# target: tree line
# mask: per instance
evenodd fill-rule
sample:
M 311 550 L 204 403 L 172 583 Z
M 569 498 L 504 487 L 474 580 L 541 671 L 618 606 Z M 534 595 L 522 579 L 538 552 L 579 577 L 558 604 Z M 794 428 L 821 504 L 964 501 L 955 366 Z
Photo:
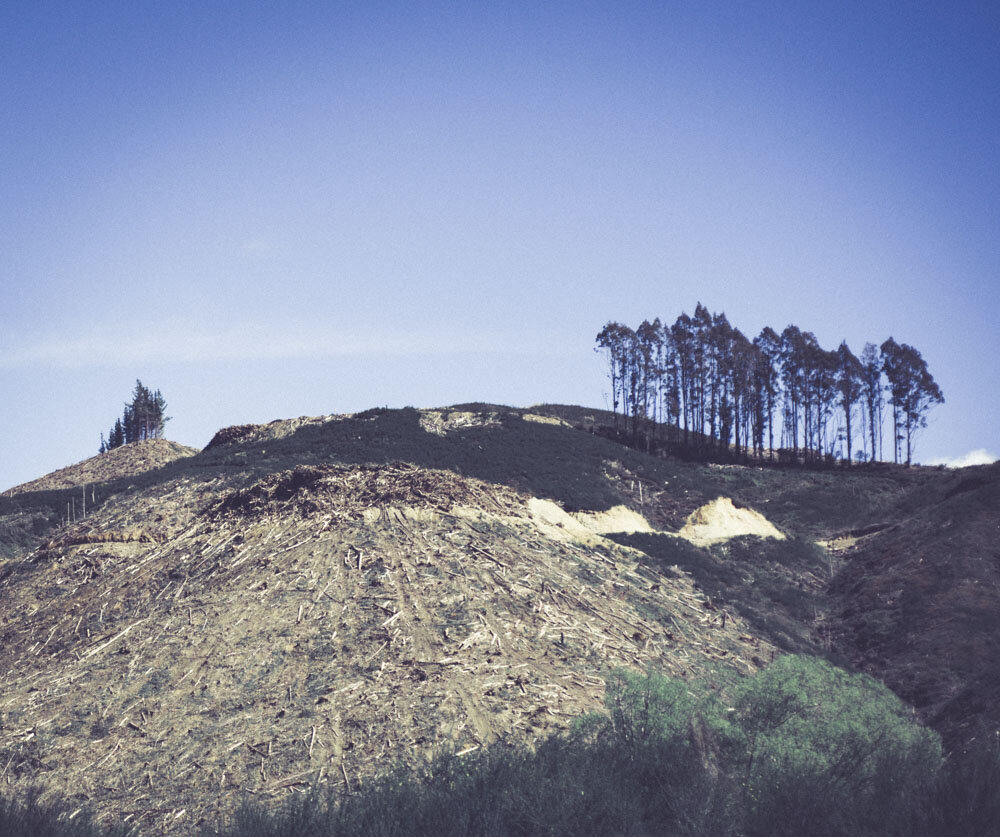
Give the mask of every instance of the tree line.
M 885 412 L 891 413 L 893 462 L 911 464 L 916 434 L 925 425 L 929 407 L 945 401 L 918 349 L 889 337 L 879 346 L 868 342 L 857 357 L 844 341 L 836 350 L 823 350 L 814 334 L 791 324 L 779 334 L 769 326 L 751 340 L 729 322 L 724 313 L 712 314 L 699 302 L 692 316 L 682 312 L 673 323 L 644 320 L 636 329 L 611 321 L 597 334 L 595 350 L 606 356 L 615 429 L 650 447 L 658 442 L 665 427 L 668 441 L 714 454 L 774 458 L 774 452 L 793 461 L 873 461 L 883 459 Z
M 164 397 L 158 389 L 154 392 L 143 385 L 138 379 L 130 402 L 125 403 L 123 414 L 111 427 L 107 440 L 102 433 L 99 453 L 103 453 L 126 444 L 147 439 L 162 438 L 165 424 L 170 418 L 165 415 L 166 403 Z

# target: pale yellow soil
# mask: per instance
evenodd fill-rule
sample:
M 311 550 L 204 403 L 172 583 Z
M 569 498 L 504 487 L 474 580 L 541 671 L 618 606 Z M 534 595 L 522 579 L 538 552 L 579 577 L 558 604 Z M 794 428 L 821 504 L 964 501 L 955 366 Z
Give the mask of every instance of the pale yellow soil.
M 598 534 L 623 533 L 629 534 L 638 533 L 650 533 L 654 531 L 647 519 L 637 512 L 621 504 L 605 511 L 597 512 L 581 512 L 574 514 L 574 518 L 590 531 Z
M 426 431 L 443 437 L 452 431 L 474 427 L 500 427 L 499 417 L 496 412 L 483 413 L 466 411 L 432 410 L 420 410 L 420 426 Z
M 783 540 L 786 536 L 760 513 L 746 508 L 735 508 L 731 499 L 724 497 L 719 498 L 695 510 L 687 519 L 685 525 L 677 534 L 696 545 L 707 545 L 739 536 L 748 535 Z
M 573 427 L 570 423 L 561 418 L 557 417 L 530 413 L 523 413 L 522 420 L 538 423 L 547 424 L 564 427 Z

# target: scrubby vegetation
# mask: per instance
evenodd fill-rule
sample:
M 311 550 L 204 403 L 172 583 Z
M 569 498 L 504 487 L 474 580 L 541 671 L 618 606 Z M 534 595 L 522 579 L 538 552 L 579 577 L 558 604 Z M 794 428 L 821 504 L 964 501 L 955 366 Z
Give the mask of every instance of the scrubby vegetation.
M 110 829 L 95 825 L 86 811 L 71 811 L 59 802 L 43 800 L 39 789 L 32 789 L 24 798 L 17 800 L 6 799 L 0 795 L 0 837 L 127 837 L 131 831 L 125 825 Z
M 570 733 L 548 739 L 534 750 L 499 745 L 463 756 L 442 755 L 418 774 L 400 767 L 358 790 L 325 789 L 294 796 L 276 811 L 247 800 L 225 823 L 202 826 L 201 837 L 333 837 L 358 834 L 511 835 L 646 834 L 741 835 L 880 835 L 994 834 L 1000 825 L 1000 747 L 994 738 L 945 762 L 937 734 L 915 723 L 912 711 L 881 684 L 865 675 L 851 674 L 813 657 L 785 656 L 754 677 L 713 685 L 618 670 L 609 676 L 604 711 L 581 718 Z M 22 802 L 0 801 L 0 834 L 65 835 L 69 837 L 108 837 L 130 833 L 124 824 L 112 830 L 97 828 L 84 812 L 69 820 L 67 807 L 42 802 L 35 792 Z
M 810 835 L 992 833 L 1000 823 L 1000 809 L 990 789 L 1000 770 L 1000 753 L 994 745 L 952 764 L 943 761 L 938 735 L 914 722 L 912 712 L 882 685 L 867 676 L 851 674 L 815 658 L 787 656 L 755 677 L 718 687 L 620 671 L 609 677 L 605 713 L 581 719 L 571 734 L 547 740 L 533 752 L 500 746 L 463 757 L 440 757 L 421 775 L 398 770 L 353 795 L 336 792 L 298 796 L 276 813 L 248 803 L 219 829 L 208 829 L 203 834 L 242 837 L 268 835 L 427 834 L 443 835 L 582 834 Z

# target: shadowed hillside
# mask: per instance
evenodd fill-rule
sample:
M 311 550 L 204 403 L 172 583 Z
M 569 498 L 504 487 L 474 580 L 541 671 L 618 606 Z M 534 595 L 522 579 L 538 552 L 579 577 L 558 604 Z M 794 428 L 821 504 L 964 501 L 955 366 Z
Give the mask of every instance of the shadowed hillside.
M 122 446 L 3 492 L 0 496 L 0 560 L 34 548 L 54 526 L 85 519 L 88 507 L 92 513 L 113 492 L 134 487 L 135 480 L 144 480 L 177 462 L 197 454 L 195 449 L 162 439 L 151 439 Z
M 861 668 L 878 676 L 916 707 L 924 718 L 944 734 L 947 742 L 957 746 L 975 734 L 981 722 L 997 729 L 1000 723 L 1000 587 L 1000 464 L 961 469 L 907 497 L 886 529 L 844 542 L 840 557 L 846 564 L 831 586 L 832 600 L 839 612 L 838 642 Z

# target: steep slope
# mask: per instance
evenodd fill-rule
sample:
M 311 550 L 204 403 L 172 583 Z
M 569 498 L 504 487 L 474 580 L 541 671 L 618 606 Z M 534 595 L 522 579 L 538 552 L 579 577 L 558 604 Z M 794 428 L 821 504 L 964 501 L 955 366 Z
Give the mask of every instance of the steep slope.
M 38 479 L 17 486 L 3 493 L 11 495 L 71 488 L 133 477 L 162 467 L 181 458 L 196 455 L 198 450 L 164 439 L 149 439 L 122 446 L 61 469 Z
M 0 562 L 37 546 L 52 528 L 65 522 L 85 518 L 88 508 L 92 511 L 112 493 L 127 488 L 137 481 L 145 481 L 195 455 L 197 450 L 167 440 L 157 439 L 128 444 L 8 490 L 0 494 Z
M 443 746 L 465 751 L 501 739 L 531 742 L 601 704 L 604 672 L 613 666 L 648 667 L 688 676 L 725 668 L 733 675 L 754 670 L 773 654 L 736 616 L 712 609 L 686 576 L 646 570 L 633 553 L 588 532 L 585 543 L 557 526 L 550 536 L 532 511 L 530 497 L 500 485 L 441 471 L 393 464 L 304 466 L 259 476 L 203 468 L 109 500 L 88 521 L 64 528 L 57 539 L 13 565 L 0 583 L 0 752 L 15 788 L 41 780 L 81 804 L 96 805 L 103 818 L 124 816 L 150 833 L 182 833 L 235 802 L 247 790 L 269 799 L 318 781 L 353 784 L 395 761 L 420 759 Z
M 943 733 L 948 744 L 959 747 L 985 723 L 992 729 L 1000 729 L 1000 704 L 996 697 L 1000 687 L 1000 463 L 947 473 L 940 481 L 908 496 L 884 528 L 841 539 L 842 558 L 847 562 L 831 587 L 839 618 L 838 642 L 860 667 L 878 677 L 915 706 L 923 718 Z

